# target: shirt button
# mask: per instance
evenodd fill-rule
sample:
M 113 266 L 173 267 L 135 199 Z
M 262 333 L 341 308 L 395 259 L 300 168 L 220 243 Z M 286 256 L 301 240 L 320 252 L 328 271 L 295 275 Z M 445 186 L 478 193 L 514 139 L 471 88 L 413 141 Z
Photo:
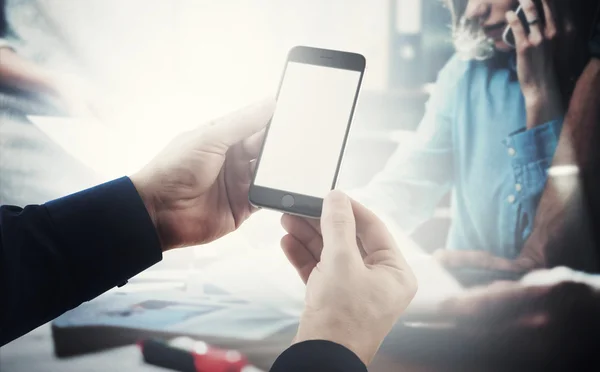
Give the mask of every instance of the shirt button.
M 522 186 L 521 184 L 517 184 L 516 183 L 515 188 L 517 192 L 521 192 L 522 190 Z
M 509 148 L 508 151 L 509 156 L 513 157 L 514 156 L 516 155 L 516 150 L 513 148 Z
M 510 195 L 507 199 L 507 201 L 509 204 L 513 204 L 516 200 L 516 197 L 514 195 Z

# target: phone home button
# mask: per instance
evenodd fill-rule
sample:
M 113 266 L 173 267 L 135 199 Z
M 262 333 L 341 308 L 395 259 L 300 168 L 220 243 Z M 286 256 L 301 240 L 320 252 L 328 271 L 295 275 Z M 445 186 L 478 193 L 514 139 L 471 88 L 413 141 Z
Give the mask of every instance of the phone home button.
M 295 202 L 294 197 L 290 195 L 286 195 L 282 197 L 281 203 L 284 208 L 289 208 L 294 206 Z

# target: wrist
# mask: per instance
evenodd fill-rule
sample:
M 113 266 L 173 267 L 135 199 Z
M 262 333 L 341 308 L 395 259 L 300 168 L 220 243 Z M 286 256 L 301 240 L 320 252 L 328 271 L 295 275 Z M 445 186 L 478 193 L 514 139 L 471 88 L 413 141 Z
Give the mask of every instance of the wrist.
M 564 115 L 564 111 L 562 103 L 561 104 L 560 94 L 554 93 L 548 94 L 538 94 L 525 96 L 526 115 L 527 113 L 526 123 L 527 129 L 531 129 L 535 127 L 560 118 Z
M 159 238 L 162 247 L 164 247 L 163 240 L 160 235 L 160 230 L 158 225 L 158 221 L 156 203 L 153 192 L 152 192 L 146 179 L 142 172 L 139 172 L 129 177 L 131 181 L 136 189 L 146 208 L 146 209 Z
M 293 342 L 294 344 L 313 340 L 322 340 L 336 343 L 345 347 L 354 353 L 365 365 L 369 365 L 376 353 L 383 338 L 378 342 L 373 340 L 374 334 L 373 329 L 366 329 L 361 331 L 360 326 L 356 326 L 358 322 L 346 319 L 338 313 L 334 313 L 327 310 L 321 310 L 315 313 L 310 313 L 306 312 L 302 315 L 296 336 Z

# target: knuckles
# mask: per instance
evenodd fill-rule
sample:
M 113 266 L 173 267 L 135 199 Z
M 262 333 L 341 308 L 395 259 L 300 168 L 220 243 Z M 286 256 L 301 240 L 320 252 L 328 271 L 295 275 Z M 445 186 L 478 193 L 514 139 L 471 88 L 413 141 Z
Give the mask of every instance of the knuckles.
M 537 14 L 537 10 L 538 11 L 536 6 L 535 3 L 531 2 L 529 2 L 525 5 L 524 4 L 523 9 L 527 12 L 531 14 Z
M 538 34 L 538 35 L 531 36 L 529 39 L 529 43 L 528 43 L 530 47 L 537 47 L 541 46 L 544 42 L 544 40 L 542 36 Z
M 522 22 L 517 18 L 519 17 L 510 17 L 512 18 L 508 19 L 508 22 L 511 27 L 511 28 L 520 27 L 522 26 L 520 22 Z
M 517 47 L 517 52 L 521 54 L 525 54 L 531 51 L 531 50 L 533 46 L 530 42 L 526 41 L 522 41 Z
M 324 218 L 326 223 L 334 228 L 345 228 L 352 224 L 351 218 L 344 211 L 334 210 L 328 213 Z

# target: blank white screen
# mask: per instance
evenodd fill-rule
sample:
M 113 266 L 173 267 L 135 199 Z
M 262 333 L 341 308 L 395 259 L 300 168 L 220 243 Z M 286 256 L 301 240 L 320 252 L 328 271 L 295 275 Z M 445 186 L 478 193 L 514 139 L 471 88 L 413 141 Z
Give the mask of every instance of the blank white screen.
M 293 62 L 289 62 L 286 71 L 256 177 L 254 185 L 322 198 L 331 190 L 360 78 L 360 72 Z

